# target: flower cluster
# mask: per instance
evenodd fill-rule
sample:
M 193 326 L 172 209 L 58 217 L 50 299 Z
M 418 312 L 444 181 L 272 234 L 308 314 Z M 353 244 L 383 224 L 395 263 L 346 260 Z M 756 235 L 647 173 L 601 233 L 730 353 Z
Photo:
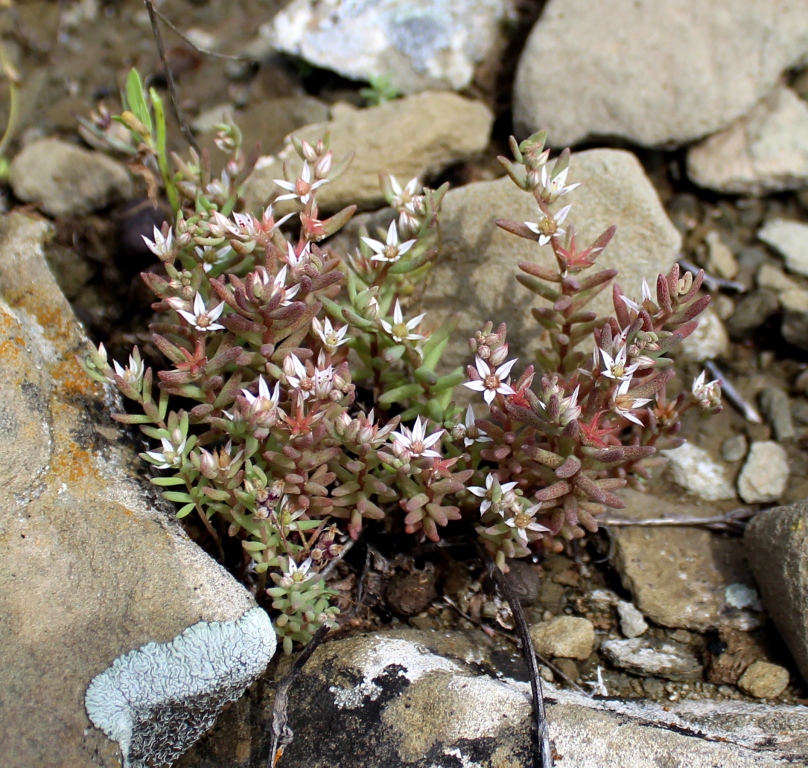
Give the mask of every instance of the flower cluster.
M 141 412 L 114 415 L 120 422 L 138 425 L 152 445 L 142 454 L 165 498 L 179 505 L 178 516 L 196 515 L 216 545 L 225 535 L 241 539 L 245 580 L 280 613 L 275 624 L 287 652 L 295 641 L 306 642 L 321 623 L 334 623 L 336 612 L 320 571 L 339 556 L 347 536 L 359 538 L 366 523 L 401 514 L 406 533 L 436 541 L 450 521 L 469 521 L 504 571 L 507 557 L 522 557 L 596 529 L 595 516 L 608 506 L 622 506 L 614 491 L 648 472 L 644 464 L 661 439 L 676 440 L 681 413 L 689 407 L 717 408 L 718 384 L 697 381 L 690 395 L 666 401 L 666 385 L 673 374 L 665 352 L 695 328 L 695 318 L 708 301 L 698 295 L 700 280 L 674 271 L 658 279 L 655 301 L 647 289 L 638 303 L 614 289 L 615 316 L 604 320 L 584 307 L 615 275 L 608 269 L 581 278 L 613 236 L 613 228 L 581 252 L 571 228 L 563 228 L 569 205 L 553 214 L 552 206 L 578 185 L 567 183 L 569 152 L 562 153 L 551 171 L 542 135 L 514 146 L 516 162 L 503 161 L 511 177 L 535 196 L 539 209 L 538 223 L 498 222 L 504 228 L 554 251 L 558 269 L 522 263 L 520 282 L 551 304 L 534 312 L 551 343 L 515 378 L 518 360 L 509 359 L 506 328 L 488 323 L 470 341 L 475 365 L 443 373 L 439 365 L 454 323 L 433 330 L 412 302 L 437 253 L 436 225 L 446 187 L 435 190 L 383 175 L 381 184 L 392 214 L 373 233 L 362 228 L 353 254 L 337 254 L 327 242 L 355 213 L 353 205 L 324 219 L 318 208 L 318 192 L 343 171 L 350 157 L 336 162 L 326 140 L 311 144 L 294 138 L 299 163 L 286 167 L 276 200 L 297 206 L 295 215 L 276 218 L 270 205 L 259 215 L 242 211 L 238 186 L 253 165 L 241 156 L 239 131 L 223 125 L 217 143 L 230 156 L 220 179 L 214 181 L 197 157 L 168 170 L 160 112 L 152 94 L 153 117 L 130 77 L 129 103 L 136 108 L 120 118 L 136 139 L 137 161 L 161 179 L 174 210 L 174 220 L 145 240 L 161 267 L 142 276 L 156 297 L 151 344 L 169 363 L 153 372 L 135 348 L 126 367 L 109 362 L 103 344 L 81 360 L 90 377 L 117 387 Z M 458 409 L 453 399 L 460 384 L 481 395 L 486 413 Z M 578 349 L 594 336 L 593 354 Z

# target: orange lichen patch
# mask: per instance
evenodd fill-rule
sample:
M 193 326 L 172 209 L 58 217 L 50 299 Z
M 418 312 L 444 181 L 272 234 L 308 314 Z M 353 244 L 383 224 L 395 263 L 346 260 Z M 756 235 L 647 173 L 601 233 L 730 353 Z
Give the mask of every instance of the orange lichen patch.
M 79 339 L 77 321 L 67 307 L 53 306 L 52 297 L 42 296 L 41 300 L 26 302 L 25 310 L 34 315 L 42 328 L 44 337 L 55 344 L 60 350 L 64 349 L 65 343 Z
M 17 356 L 21 354 L 21 350 L 25 349 L 26 345 L 24 338 L 20 336 L 14 336 L 0 341 L 0 358 L 7 360 L 13 355 Z
M 55 385 L 55 394 L 62 399 L 73 399 L 80 398 L 99 399 L 103 397 L 103 385 L 91 379 L 81 368 L 78 362 L 71 356 L 51 366 L 51 372 Z
M 86 482 L 88 478 L 93 479 L 101 479 L 95 465 L 91 452 L 82 448 L 70 438 L 63 438 L 56 441 L 56 447 L 52 454 L 48 478 L 54 482 L 72 483 L 77 482 Z

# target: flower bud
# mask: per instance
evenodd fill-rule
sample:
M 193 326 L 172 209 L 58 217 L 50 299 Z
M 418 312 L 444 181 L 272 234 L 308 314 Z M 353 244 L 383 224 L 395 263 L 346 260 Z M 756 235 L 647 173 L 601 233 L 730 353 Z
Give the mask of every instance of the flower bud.
M 332 152 L 330 150 L 317 161 L 314 167 L 314 173 L 315 179 L 323 179 L 327 177 L 332 165 Z

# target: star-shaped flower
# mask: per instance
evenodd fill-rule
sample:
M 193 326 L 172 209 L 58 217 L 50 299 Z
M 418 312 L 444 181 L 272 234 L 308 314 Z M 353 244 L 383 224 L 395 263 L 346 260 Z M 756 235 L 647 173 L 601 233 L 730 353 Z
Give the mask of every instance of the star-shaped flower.
M 224 306 L 224 301 L 209 311 L 201 295 L 198 291 L 194 299 L 193 312 L 189 312 L 184 310 L 177 310 L 180 315 L 194 328 L 198 331 L 202 332 L 206 332 L 218 330 L 223 330 L 224 326 L 216 322 L 223 312 Z
M 179 468 L 182 462 L 182 455 L 188 441 L 184 440 L 176 447 L 168 438 L 161 438 L 162 448 L 162 452 L 154 451 L 148 451 L 140 455 L 159 469 L 166 469 Z
M 642 426 L 643 422 L 638 417 L 632 413 L 633 409 L 639 408 L 651 402 L 651 398 L 634 397 L 628 394 L 628 390 L 631 384 L 631 377 L 622 380 L 613 397 L 613 408 L 616 413 L 633 422 Z
M 479 356 L 475 356 L 475 366 L 481 379 L 464 382 L 464 386 L 475 391 L 483 392 L 486 403 L 490 405 L 497 393 L 505 395 L 512 395 L 516 392 L 506 381 L 514 364 L 518 362 L 516 358 L 500 365 L 494 372 L 486 361 L 482 360 Z
M 420 417 L 417 417 L 412 429 L 402 426 L 400 431 L 392 432 L 393 446 L 394 452 L 405 461 L 419 456 L 440 458 L 441 454 L 437 450 L 432 450 L 432 446 L 439 442 L 445 430 L 441 429 L 426 437 L 427 421 L 422 423 Z
M 397 229 L 396 222 L 392 221 L 388 229 L 385 244 L 379 241 L 368 237 L 362 237 L 361 240 L 377 254 L 370 258 L 373 261 L 379 261 L 393 263 L 397 261 L 406 253 L 410 250 L 416 241 L 413 239 L 400 243 Z
M 480 506 L 480 512 L 483 516 L 494 504 L 496 507 L 496 511 L 501 513 L 499 505 L 506 506 L 512 501 L 512 491 L 516 486 L 517 482 L 511 482 L 500 484 L 499 480 L 496 474 L 492 472 L 487 475 L 485 479 L 485 487 L 473 486 L 466 488 L 472 494 L 483 499 Z
M 333 352 L 341 345 L 348 341 L 346 336 L 349 326 L 345 325 L 339 328 L 333 327 L 329 318 L 325 318 L 323 323 L 316 317 L 312 319 L 312 326 L 315 332 L 319 337 L 328 351 Z
M 312 182 L 313 176 L 312 168 L 308 162 L 304 162 L 300 176 L 294 182 L 278 179 L 272 179 L 276 184 L 290 193 L 276 197 L 275 202 L 291 199 L 299 199 L 302 204 L 306 205 L 309 201 L 312 192 L 323 184 L 327 183 L 328 179 L 322 179 Z
M 571 205 L 567 205 L 551 216 L 547 216 L 543 211 L 540 211 L 541 218 L 538 223 L 528 222 L 523 222 L 530 230 L 539 235 L 538 241 L 539 245 L 546 245 L 552 238 L 566 233 L 566 230 L 561 228 L 561 225 L 567 216 L 571 208 Z
M 158 228 L 154 226 L 153 231 L 154 237 L 154 241 L 150 240 L 144 235 L 141 236 L 150 251 L 163 261 L 172 255 L 174 245 L 173 238 L 173 230 L 169 227 L 168 235 L 164 237 Z
M 413 332 L 418 326 L 426 313 L 423 313 L 408 321 L 404 322 L 399 300 L 397 298 L 393 314 L 393 324 L 381 319 L 381 324 L 384 330 L 398 343 L 402 343 L 407 340 L 418 340 L 426 338 L 423 335 Z

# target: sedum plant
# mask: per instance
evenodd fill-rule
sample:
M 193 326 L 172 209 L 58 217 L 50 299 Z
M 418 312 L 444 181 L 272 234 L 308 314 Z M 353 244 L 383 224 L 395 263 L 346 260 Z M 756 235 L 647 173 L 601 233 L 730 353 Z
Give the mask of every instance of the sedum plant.
M 682 412 L 690 408 L 718 409 L 719 385 L 698 379 L 691 392 L 669 400 L 666 390 L 674 371 L 666 354 L 691 331 L 710 298 L 698 295 L 701 279 L 673 270 L 635 302 L 613 286 L 615 316 L 601 318 L 586 308 L 593 297 L 612 283 L 614 270 L 589 271 L 615 232 L 612 227 L 585 250 L 563 226 L 569 207 L 557 204 L 578 185 L 566 185 L 570 153 L 566 149 L 551 167 L 543 133 L 513 146 L 514 161 L 500 159 L 514 182 L 537 199 L 537 222 L 497 221 L 502 228 L 552 251 L 556 267 L 522 263 L 519 281 L 548 304 L 533 311 L 547 344 L 523 371 L 508 357 L 507 328 L 487 322 L 469 341 L 474 363 L 466 371 L 441 371 L 440 360 L 455 324 L 434 329 L 416 307 L 419 290 L 437 254 L 439 212 L 446 186 L 433 190 L 382 175 L 382 190 L 395 216 L 387 227 L 371 233 L 361 227 L 355 251 L 337 254 L 328 240 L 352 218 L 354 206 L 323 219 L 317 204 L 318 191 L 343 171 L 350 157 L 335 163 L 326 137 L 314 145 L 293 138 L 298 164 L 285 167 L 275 202 L 291 201 L 295 212 L 276 219 L 271 206 L 257 213 L 241 211 L 240 185 L 251 170 L 235 126 L 221 125 L 216 145 L 228 155 L 223 173 L 212 180 L 206 156 L 166 157 L 164 117 L 153 92 L 147 99 L 136 73 L 130 77 L 123 114 L 117 123 L 103 115 L 83 126 L 95 141 L 126 152 L 154 189 L 165 189 L 175 218 L 145 241 L 162 266 L 142 276 L 156 296 L 152 339 L 168 364 L 154 372 L 135 347 L 126 366 L 108 360 L 103 344 L 81 360 L 90 377 L 116 387 L 137 412 L 114 414 L 117 421 L 139 426 L 152 447 L 141 454 L 166 499 L 178 505 L 178 517 L 196 515 L 220 548 L 222 536 L 238 537 L 255 592 L 271 601 L 284 650 L 308 641 L 321 624 L 334 624 L 337 612 L 320 571 L 339 555 L 346 537 L 358 538 L 368 521 L 400 521 L 406 534 L 437 541 L 450 521 L 468 521 L 502 570 L 507 571 L 506 558 L 523 557 L 597 530 L 597 514 L 623 505 L 615 490 L 646 477 L 656 446 L 677 444 Z M 454 403 L 461 385 L 479 394 L 479 403 L 463 410 Z M 594 336 L 592 355 L 579 348 Z M 108 135 L 116 124 L 129 132 Z

